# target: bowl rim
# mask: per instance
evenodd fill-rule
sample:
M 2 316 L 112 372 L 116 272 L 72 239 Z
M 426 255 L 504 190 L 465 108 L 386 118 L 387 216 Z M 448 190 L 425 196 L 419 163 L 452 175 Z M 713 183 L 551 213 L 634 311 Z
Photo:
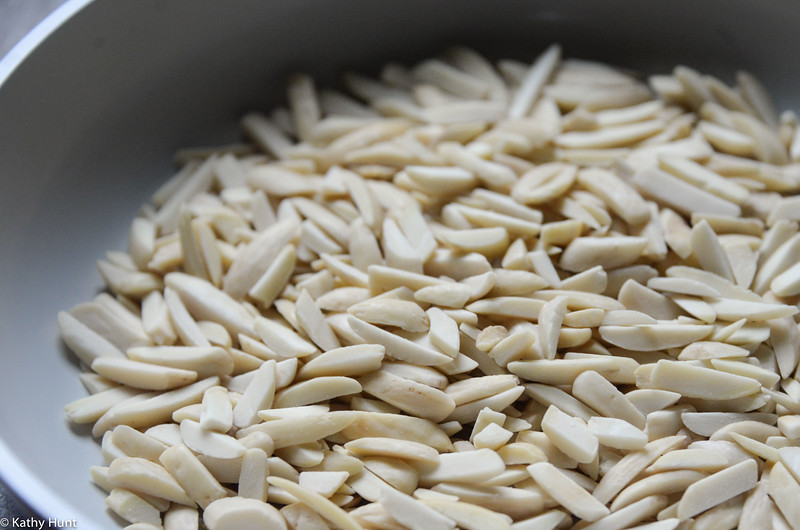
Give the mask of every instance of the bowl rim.
M 0 480 L 29 508 L 41 518 L 51 521 L 74 521 L 81 528 L 100 529 L 94 521 L 77 507 L 68 502 L 28 468 L 12 449 L 7 444 L 0 434 Z M 16 71 L 34 51 L 60 27 L 94 0 L 66 0 L 35 26 L 0 59 L 0 91 Z

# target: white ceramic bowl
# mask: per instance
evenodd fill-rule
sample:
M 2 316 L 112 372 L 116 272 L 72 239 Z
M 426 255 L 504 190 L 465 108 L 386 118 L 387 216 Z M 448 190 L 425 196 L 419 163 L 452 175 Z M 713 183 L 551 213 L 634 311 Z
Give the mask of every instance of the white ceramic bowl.
M 800 104 L 800 47 L 796 46 L 800 12 L 794 0 L 637 1 L 519 0 L 380 0 L 194 0 L 188 3 L 169 0 L 74 0 L 66 3 L 24 40 L 0 65 L 0 438 L 0 475 L 23 499 L 46 518 L 77 519 L 81 528 L 112 528 L 118 525 L 104 509 L 103 494 L 88 481 L 88 466 L 102 462 L 98 447 L 85 430 L 72 427 L 64 420 L 63 404 L 84 395 L 75 362 L 58 340 L 55 314 L 93 296 L 102 285 L 94 264 L 106 249 L 124 249 L 130 219 L 172 169 L 171 154 L 180 147 L 236 140 L 238 117 L 248 109 L 267 109 L 281 99 L 284 76 L 295 70 L 309 71 L 326 83 L 335 83 L 337 73 L 346 68 L 369 71 L 388 59 L 410 62 L 441 51 L 453 43 L 467 44 L 496 57 L 534 58 L 549 42 L 562 42 L 566 55 L 599 59 L 647 72 L 667 71 L 678 62 L 731 79 L 737 67 L 752 71 L 771 89 L 781 109 Z

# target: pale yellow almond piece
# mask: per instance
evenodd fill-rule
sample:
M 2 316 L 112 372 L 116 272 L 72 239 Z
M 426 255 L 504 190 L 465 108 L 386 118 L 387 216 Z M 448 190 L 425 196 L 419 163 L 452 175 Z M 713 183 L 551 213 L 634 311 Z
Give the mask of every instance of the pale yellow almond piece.
M 586 521 L 595 521 L 611 513 L 607 508 L 584 489 L 548 462 L 540 462 L 526 467 L 529 473 L 540 487 L 557 502 L 571 513 Z
M 598 438 L 592 434 L 583 422 L 568 415 L 553 405 L 549 406 L 541 422 L 542 430 L 556 447 L 568 456 L 581 463 L 589 463 L 596 457 L 598 449 Z
M 365 300 L 350 307 L 348 312 L 361 320 L 373 324 L 395 326 L 413 332 L 421 332 L 428 331 L 430 324 L 429 318 L 418 304 L 409 301 L 387 298 Z
M 607 311 L 599 308 L 590 308 L 571 311 L 565 314 L 562 322 L 564 326 L 567 326 L 573 328 L 590 328 L 597 327 L 604 321 Z
M 291 244 L 286 244 L 278 253 L 270 264 L 248 291 L 249 295 L 267 307 L 275 300 L 286 285 L 294 268 L 296 259 L 296 251 L 295 246 Z
M 504 374 L 500 375 L 495 375 L 469 378 L 456 382 L 452 383 L 445 388 L 445 393 L 451 397 L 456 405 L 467 403 L 495 395 L 507 390 L 515 388 L 519 383 L 517 376 L 509 374 Z
M 560 267 L 572 272 L 579 272 L 600 264 L 605 269 L 612 269 L 629 265 L 639 258 L 647 243 L 646 238 L 625 236 L 610 236 L 608 237 L 580 237 L 573 240 L 563 252 L 559 262 Z
M 647 314 L 634 310 L 624 309 L 622 310 L 610 310 L 605 313 L 601 325 L 606 326 L 629 326 L 650 325 L 657 324 L 657 320 Z
M 452 361 L 451 357 L 433 349 L 421 345 L 375 326 L 349 314 L 348 322 L 353 331 L 366 341 L 384 346 L 386 355 L 395 359 L 407 362 L 428 366 L 435 366 L 445 364 Z
M 741 215 L 741 208 L 736 204 L 715 195 L 659 169 L 649 168 L 638 171 L 633 178 L 633 184 L 642 193 L 679 212 L 689 215 L 693 213 L 708 213 L 724 215 L 737 216 Z
M 324 497 L 329 498 L 336 493 L 349 477 L 349 473 L 345 471 L 302 471 L 299 476 L 298 484 L 304 488 L 317 493 Z
M 558 335 L 565 315 L 567 311 L 567 301 L 566 297 L 557 297 L 544 304 L 539 312 L 537 332 L 538 331 L 536 347 L 545 359 L 553 359 L 556 354 L 558 343 Z
M 758 480 L 758 467 L 755 460 L 746 460 L 698 481 L 687 488 L 679 503 L 677 514 L 680 520 L 685 520 L 755 487 Z
M 517 202 L 528 205 L 534 205 L 545 204 L 565 194 L 573 185 L 576 181 L 577 175 L 577 167 L 560 163 L 551 163 L 538 166 L 525 172 L 513 186 L 510 194 Z
M 164 530 L 197 530 L 199 527 L 199 514 L 197 509 L 181 505 L 173 504 L 169 508 L 163 515 Z
M 429 486 L 444 482 L 455 483 L 478 484 L 485 480 L 491 479 L 505 470 L 505 464 L 495 451 L 488 449 L 478 449 L 470 451 L 440 454 L 438 463 L 434 466 L 420 467 L 420 485 Z
M 442 352 L 449 356 L 455 358 L 460 350 L 460 334 L 457 322 L 440 309 L 435 307 L 431 307 L 426 311 L 430 324 L 428 338 L 432 344 Z
M 303 289 L 297 299 L 296 304 L 296 314 L 301 327 L 315 344 L 323 351 L 331 350 L 341 346 L 336 336 L 326 321 L 323 314 L 309 294 L 307 290 Z
M 65 412 L 70 421 L 80 424 L 85 423 L 91 423 L 96 421 L 115 406 L 138 394 L 142 393 L 142 391 L 135 389 L 122 386 L 117 386 L 76 400 L 69 403 L 65 406 Z
M 800 438 L 800 415 L 793 414 L 795 415 L 785 415 L 778 418 L 777 424 L 782 434 L 788 438 L 795 440 Z
M 684 346 L 692 342 L 704 339 L 710 334 L 713 329 L 711 325 L 681 324 L 673 324 L 650 324 L 631 326 L 601 326 L 599 330 L 601 337 L 606 341 L 616 346 L 635 351 L 651 351 Z
M 403 440 L 407 440 L 425 444 L 440 451 L 448 451 L 453 449 L 450 439 L 437 424 L 429 420 L 397 414 L 370 412 L 353 412 L 349 417 L 350 422 L 342 429 L 342 436 L 349 440 L 367 437 L 384 437 Z
M 277 408 L 293 407 L 317 403 L 337 397 L 359 393 L 363 388 L 356 379 L 340 376 L 321 376 L 309 380 L 296 383 L 276 393 L 273 406 Z
M 708 472 L 718 470 L 729 465 L 729 461 L 724 455 L 705 449 L 692 449 L 691 448 L 671 451 L 665 454 L 658 459 L 647 469 L 654 472 L 659 472 L 684 469 Z
M 564 279 L 561 283 L 561 288 L 570 291 L 581 291 L 593 294 L 600 294 L 606 291 L 608 283 L 608 276 L 602 266 L 599 265 L 585 270 L 570 277 Z
M 592 417 L 596 415 L 595 411 L 590 408 L 574 397 L 566 392 L 555 386 L 533 383 L 525 384 L 525 392 L 538 402 L 546 406 L 554 405 L 571 416 L 587 421 Z
M 688 362 L 660 360 L 651 374 L 651 383 L 657 388 L 677 392 L 686 397 L 695 397 L 715 400 L 732 399 L 753 394 L 759 391 L 761 386 L 757 380 L 689 364 Z
M 483 183 L 491 188 L 502 189 L 506 188 L 512 184 L 517 180 L 516 174 L 507 166 L 494 162 L 486 160 L 482 158 L 465 147 L 456 142 L 443 142 L 437 146 L 437 152 L 449 162 L 459 167 L 471 172 Z
M 423 503 L 454 521 L 461 528 L 468 530 L 510 530 L 512 519 L 507 515 L 498 513 L 476 505 L 468 503 L 442 499 L 430 498 L 432 499 L 422 499 Z
M 685 158 L 664 155 L 659 157 L 660 166 L 679 178 L 717 196 L 736 204 L 743 204 L 749 196 L 748 190 L 731 180 L 721 176 L 698 163 Z
M 612 530 L 620 528 L 640 528 L 629 526 L 651 518 L 667 506 L 668 502 L 667 497 L 659 495 L 649 496 L 613 512 L 609 515 L 585 527 L 590 530 Z
M 228 497 L 213 501 L 205 509 L 203 513 L 203 521 L 209 530 L 233 530 L 237 528 L 262 528 L 272 530 L 287 530 L 286 521 L 278 510 L 271 505 L 256 499 L 240 497 Z
M 359 382 L 364 391 L 410 414 L 435 421 L 442 421 L 454 410 L 455 404 L 452 398 L 444 392 L 385 371 L 378 371 L 360 378 Z
M 444 244 L 460 252 L 476 252 L 484 255 L 490 259 L 502 255 L 508 247 L 509 243 L 508 231 L 502 227 L 496 227 L 492 228 L 479 228 L 459 230 L 444 230 L 439 232 L 437 236 Z
M 405 494 L 410 495 L 417 489 L 418 483 L 418 473 L 416 469 L 405 462 L 395 458 L 376 456 L 372 456 L 363 458 L 364 469 L 370 471 L 390 486 Z
M 340 431 L 354 422 L 358 418 L 357 413 L 349 411 L 337 411 L 319 415 L 303 416 L 271 420 L 248 427 L 237 432 L 236 436 L 240 439 L 254 432 L 261 432 L 270 436 L 273 440 L 275 449 L 283 448 L 317 441 Z
M 488 353 L 489 357 L 493 359 L 499 366 L 507 366 L 508 362 L 522 358 L 524 356 L 531 354 L 536 343 L 536 329 L 532 329 L 528 326 L 523 327 L 521 326 L 513 329 L 511 333 L 494 345 Z
M 362 301 L 366 300 L 371 297 L 369 290 L 365 288 L 355 287 L 339 287 L 323 294 L 317 297 L 315 301 L 321 310 L 330 311 L 346 311 L 350 306 Z
M 514 433 L 495 423 L 491 423 L 474 435 L 472 441 L 474 446 L 478 449 L 487 448 L 496 451 L 506 445 L 512 437 Z
M 635 123 L 604 127 L 595 131 L 578 131 L 563 133 L 554 138 L 557 146 L 565 148 L 580 149 L 626 147 L 656 134 L 663 130 L 664 122 L 658 119 L 653 119 Z
M 168 449 L 161 454 L 159 460 L 164 467 L 184 489 L 187 495 L 202 508 L 206 508 L 213 501 L 227 496 L 228 492 L 213 476 L 209 471 L 185 445 L 179 444 Z
M 419 302 L 427 303 L 449 308 L 462 308 L 469 301 L 472 296 L 472 289 L 467 285 L 461 283 L 449 282 L 437 285 L 433 285 L 421 288 L 414 293 L 415 300 Z
M 215 375 L 229 375 L 233 369 L 233 362 L 224 348 L 211 346 L 207 347 L 175 346 L 158 346 L 154 347 L 137 347 L 128 349 L 126 353 L 131 360 L 197 372 L 199 378 L 204 378 Z
M 493 227 L 501 227 L 506 229 L 510 236 L 523 237 L 537 236 L 541 230 L 541 225 L 515 216 L 489 210 L 459 204 L 455 204 L 454 207 L 470 224 L 480 227 L 488 228 Z
M 765 414 L 763 413 L 751 413 L 754 417 L 728 424 L 714 432 L 709 439 L 713 441 L 722 440 L 733 441 L 732 434 L 736 433 L 763 443 L 771 436 L 780 436 L 780 432 L 778 428 L 773 425 L 774 416 L 767 416 L 769 422 L 759 421 L 756 418 L 763 420 L 763 416 L 759 418 L 756 414 Z
M 188 419 L 184 419 L 181 423 L 181 435 L 184 442 L 188 447 L 197 453 L 205 455 L 214 458 L 230 459 L 241 457 L 244 453 L 246 449 L 240 442 L 233 437 L 225 434 L 203 429 L 198 422 Z
M 489 292 L 489 297 L 494 297 L 522 295 L 537 291 L 545 288 L 550 285 L 548 281 L 536 274 L 531 272 L 520 270 L 495 269 L 493 273 L 494 277 L 494 284 Z
M 561 279 L 550 256 L 543 250 L 535 250 L 527 254 L 529 265 L 535 273 L 542 277 L 551 286 L 558 288 L 561 286 Z
M 783 463 L 779 462 L 773 466 L 770 472 L 767 491 L 781 513 L 792 528 L 797 527 L 800 523 L 800 511 L 796 502 L 797 496 L 800 492 L 800 486 L 797 481 L 787 469 Z
M 606 417 L 624 420 L 638 429 L 644 429 L 646 420 L 644 416 L 616 387 L 595 371 L 587 371 L 577 376 L 573 383 L 572 390 L 573 396 L 579 399 L 587 405 Z
M 779 458 L 778 450 L 777 449 L 736 432 L 730 432 L 730 439 L 737 443 L 745 450 L 763 459 L 768 462 L 776 462 Z
M 509 111 L 509 118 L 522 118 L 528 114 L 541 93 L 543 88 L 561 61 L 561 47 L 557 45 L 551 45 L 540 55 L 526 71 L 520 82 L 520 86 L 510 102 Z
M 401 440 L 389 438 L 369 437 L 363 437 L 346 443 L 344 447 L 355 455 L 360 457 L 369 456 L 383 456 L 434 464 L 438 463 L 439 459 L 439 453 L 435 449 L 421 443 L 405 440 Z
M 548 360 L 516 361 L 508 363 L 508 370 L 526 380 L 554 385 L 571 384 L 580 373 L 589 370 L 594 370 L 613 383 L 624 384 L 635 382 L 636 378 L 634 373 L 640 365 L 632 359 L 599 355 L 579 358 L 571 358 Z
M 301 367 L 297 374 L 297 379 L 301 380 L 324 376 L 353 376 L 362 375 L 377 370 L 380 366 L 384 356 L 385 350 L 383 346 L 375 344 L 365 344 L 338 348 L 330 350 L 316 357 Z
M 520 520 L 511 525 L 511 530 L 553 530 L 566 522 L 570 516 L 561 510 L 553 509 L 528 519 Z
M 289 494 L 310 507 L 329 522 L 345 530 L 362 530 L 362 528 L 352 517 L 343 510 L 324 497 L 297 484 L 289 480 L 275 476 L 270 476 L 267 480 L 272 485 L 284 490 Z
M 478 181 L 474 173 L 466 169 L 460 167 L 446 166 L 433 166 L 407 165 L 404 169 L 405 173 L 417 184 L 421 186 L 425 189 L 439 194 L 460 193 L 470 190 L 476 186 Z
M 148 390 L 169 390 L 185 386 L 195 381 L 198 375 L 195 371 L 169 367 L 146 363 L 123 358 L 109 357 L 97 357 L 92 363 L 92 370 L 109 379 L 130 387 Z
M 584 187 L 599 197 L 618 215 L 626 222 L 630 224 L 638 224 L 647 221 L 650 217 L 650 210 L 646 203 L 639 193 L 623 180 L 612 172 L 601 169 L 591 168 L 584 168 L 578 172 L 578 182 Z
M 700 297 L 707 296 L 719 296 L 719 292 L 703 283 L 692 279 L 675 277 L 656 277 L 650 279 L 646 284 L 648 288 L 658 291 L 670 293 L 682 294 Z
M 800 258 L 800 234 L 795 234 L 791 228 L 783 228 L 780 230 L 773 229 L 774 236 L 776 241 L 777 248 L 773 248 L 771 252 L 767 254 L 768 249 L 764 249 L 765 257 L 759 259 L 759 269 L 752 287 L 756 293 L 763 293 L 771 283 L 774 278 L 794 265 Z M 784 226 L 786 225 L 776 224 L 775 228 Z M 786 232 L 784 237 L 781 236 L 784 231 Z M 769 232 L 766 237 L 770 236 Z
M 449 381 L 447 376 L 435 368 L 404 363 L 387 361 L 382 364 L 381 368 L 388 372 L 413 381 L 430 386 L 437 389 L 444 390 L 447 386 Z
M 142 301 L 141 308 L 142 326 L 145 331 L 153 340 L 157 345 L 165 345 L 174 343 L 177 338 L 174 328 L 170 319 L 168 309 L 162 293 L 158 291 L 153 291 L 146 296 Z M 69 336 L 62 331 L 62 336 L 66 342 Z M 61 314 L 59 314 L 59 324 L 61 327 Z M 70 349 L 75 350 L 71 344 Z
M 794 315 L 798 312 L 798 308 L 792 305 L 744 300 L 736 300 L 725 298 L 715 298 L 707 300 L 721 320 L 734 321 L 744 318 L 750 321 L 761 322 Z
M 233 410 L 233 424 L 239 428 L 247 427 L 257 422 L 259 410 L 271 408 L 273 403 L 276 387 L 276 372 L 277 364 L 273 359 L 261 364 L 248 384 Z
M 415 530 L 431 529 L 442 530 L 451 530 L 456 528 L 456 523 L 451 519 L 441 514 L 420 501 L 393 488 L 383 488 L 380 493 L 379 502 L 394 519 L 410 529 Z
M 649 442 L 643 449 L 630 452 L 610 468 L 599 482 L 592 495 L 602 503 L 607 503 L 621 491 L 643 470 L 664 453 L 675 448 L 685 445 L 687 437 L 680 435 L 666 437 Z
M 544 494 L 537 488 L 524 489 L 511 487 L 442 483 L 431 488 L 437 492 L 455 496 L 463 502 L 469 502 L 497 512 L 504 513 L 515 519 L 528 517 L 542 512 L 544 505 Z
M 749 157 L 753 156 L 755 143 L 751 137 L 735 130 L 709 121 L 701 121 L 697 126 L 697 130 L 703 135 L 708 142 L 718 150 L 736 156 Z
M 106 506 L 123 519 L 128 522 L 134 524 L 149 524 L 153 528 L 161 528 L 161 517 L 158 509 L 138 495 L 124 488 L 113 488 L 105 501 Z
M 737 346 L 715 341 L 699 341 L 686 346 L 681 352 L 678 357 L 679 360 L 696 360 L 733 358 L 731 359 L 743 358 L 749 356 L 748 350 Z
M 108 481 L 114 488 L 123 488 L 143 493 L 193 507 L 194 503 L 175 479 L 159 464 L 142 458 L 134 457 L 120 457 L 111 462 L 108 471 Z
M 800 477 L 800 451 L 797 447 L 791 446 L 783 447 L 778 450 L 780 461 L 796 480 L 800 480 L 798 477 Z
M 771 370 L 736 360 L 718 359 L 711 359 L 710 362 L 713 368 L 721 371 L 755 379 L 766 387 L 774 387 L 780 380 L 780 375 Z
M 167 447 L 165 444 L 137 430 L 125 425 L 119 425 L 112 430 L 111 435 L 111 442 L 128 456 L 141 457 L 153 461 L 158 461 L 159 456 Z
M 672 405 L 681 398 L 679 393 L 656 389 L 637 389 L 626 393 L 625 396 L 646 416 L 651 412 L 664 409 Z
M 508 317 L 527 320 L 533 320 L 537 319 L 541 310 L 545 303 L 544 301 L 531 298 L 519 297 L 497 297 L 495 298 L 486 298 L 473 302 L 465 307 L 466 309 L 479 315 L 487 315 L 495 317 Z
M 775 277 L 770 284 L 770 290 L 777 295 L 785 297 L 800 294 L 800 264 L 795 264 L 776 276 Z
M 69 314 L 82 324 L 102 337 L 120 351 L 124 351 L 131 347 L 152 345 L 152 341 L 143 329 L 141 319 L 130 311 L 115 298 L 106 293 L 101 293 L 91 302 L 84 303 L 74 307 L 70 310 Z
M 595 416 L 589 419 L 587 426 L 590 432 L 597 437 L 599 443 L 605 446 L 617 449 L 626 450 L 631 450 L 642 449 L 648 443 L 648 437 L 646 433 L 630 424 L 629 422 L 615 418 L 608 418 Z
M 733 271 L 725 253 L 716 235 L 711 227 L 706 220 L 702 220 L 693 227 L 691 234 L 691 243 L 693 252 L 703 269 L 716 274 L 732 282 L 734 281 Z

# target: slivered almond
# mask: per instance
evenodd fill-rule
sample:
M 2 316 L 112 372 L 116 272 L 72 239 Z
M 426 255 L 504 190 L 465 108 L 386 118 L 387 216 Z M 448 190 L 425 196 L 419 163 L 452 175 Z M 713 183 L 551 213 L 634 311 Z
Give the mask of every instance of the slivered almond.
M 429 318 L 419 305 L 413 302 L 388 298 L 366 300 L 348 308 L 348 312 L 361 320 L 373 324 L 395 326 L 413 332 L 421 332 L 428 331 L 430 324 Z

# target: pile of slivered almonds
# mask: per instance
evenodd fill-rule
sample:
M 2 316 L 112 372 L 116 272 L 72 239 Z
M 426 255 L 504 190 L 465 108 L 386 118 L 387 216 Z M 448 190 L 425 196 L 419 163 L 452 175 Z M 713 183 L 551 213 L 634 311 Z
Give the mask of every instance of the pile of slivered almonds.
M 529 64 L 511 60 L 491 61 L 463 47 L 412 66 L 388 63 L 375 78 L 351 73 L 343 78 L 347 93 L 320 88 L 305 74 L 290 78 L 286 107 L 246 115 L 241 123 L 252 144 L 181 151 L 181 167 L 132 223 L 127 252 L 111 251 L 98 265 L 109 291 L 58 316 L 63 339 L 85 366 L 81 378 L 91 395 L 66 406 L 67 415 L 100 437 L 105 465 L 91 468 L 91 479 L 108 494 L 107 506 L 135 529 L 420 529 L 657 529 L 800 528 L 800 408 L 798 304 L 800 297 L 800 125 L 794 112 L 777 114 L 765 90 L 750 74 L 739 73 L 735 88 L 683 66 L 644 81 L 608 65 L 563 58 L 554 45 Z

